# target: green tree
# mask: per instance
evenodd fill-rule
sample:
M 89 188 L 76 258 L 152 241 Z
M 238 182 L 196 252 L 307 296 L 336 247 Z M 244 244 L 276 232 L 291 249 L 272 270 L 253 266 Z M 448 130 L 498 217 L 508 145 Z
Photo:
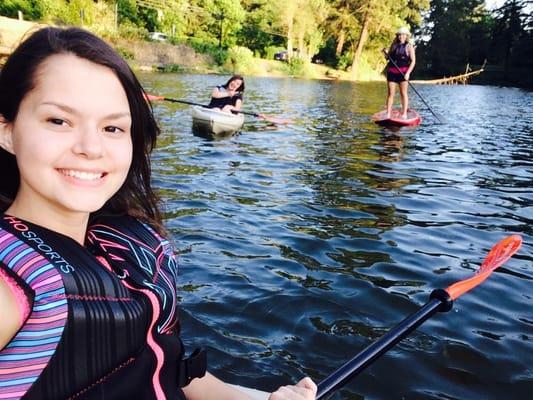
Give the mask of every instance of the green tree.
M 18 12 L 21 11 L 25 19 L 32 20 L 37 20 L 43 18 L 43 10 L 41 6 L 41 2 L 37 0 L 2 0 L 0 3 L 0 15 L 12 18 L 18 18 Z
M 159 22 L 162 31 L 172 37 L 183 38 L 186 36 L 187 28 L 187 21 L 186 16 L 189 10 L 189 4 L 187 0 L 167 0 L 167 6 L 163 12 Z
M 431 71 L 438 76 L 455 74 L 463 70 L 467 63 L 479 62 L 486 57 L 486 47 L 480 43 L 490 27 L 491 20 L 488 16 L 482 0 L 433 0 L 429 17 L 427 24 L 428 28 L 424 33 L 431 37 L 427 44 L 424 53 L 426 61 L 431 65 Z
M 347 41 L 351 41 L 360 30 L 360 25 L 356 15 L 359 4 L 359 0 L 331 0 L 331 9 L 326 24 L 327 28 L 326 33 L 326 38 L 333 38 L 335 43 L 335 54 L 338 58 L 342 53 Z
M 220 47 L 229 47 L 237 44 L 237 35 L 241 28 L 241 23 L 245 18 L 246 14 L 239 0 L 203 0 L 198 2 L 196 8 L 204 11 L 197 14 L 200 18 L 201 24 L 193 24 L 195 32 L 202 31 L 205 37 L 218 43 Z
M 351 69 L 352 76 L 356 79 L 363 51 L 369 40 L 377 44 L 383 44 L 385 37 L 393 37 L 396 29 L 401 25 L 406 25 L 409 20 L 413 26 L 421 22 L 421 13 L 429 7 L 429 0 L 361 0 L 358 9 L 359 13 L 358 18 L 362 26 L 354 47 L 353 58 Z M 377 46 L 373 46 L 375 52 Z
M 272 26 L 278 31 L 282 32 L 286 38 L 286 45 L 290 60 L 293 56 L 294 43 L 294 19 L 301 2 L 306 0 L 273 0 L 265 4 L 267 12 L 272 18 Z
M 519 43 L 525 39 L 528 35 L 525 28 L 527 23 L 528 16 L 524 13 L 525 6 L 525 2 L 517 0 L 507 0 L 502 6 L 495 11 L 496 16 L 493 34 L 494 52 L 498 59 L 503 60 L 504 69 L 507 76 L 512 63 L 514 64 L 519 60 L 523 58 L 523 54 L 516 52 Z
M 276 31 L 277 28 L 273 27 L 273 17 L 270 13 L 271 9 L 266 6 L 269 0 L 243 0 L 241 2 L 246 13 L 246 22 L 242 24 L 242 28 L 239 34 L 238 44 L 247 47 L 253 51 L 267 57 L 268 50 L 274 48 L 285 47 L 286 37 L 281 33 Z
M 140 18 L 139 10 L 137 4 L 134 0 L 117 0 L 119 23 L 124 23 L 128 21 L 140 27 L 144 27 L 144 21 Z
M 272 0 L 266 4 L 268 11 L 272 17 L 272 26 L 278 31 L 286 35 L 288 53 L 291 60 L 294 55 L 292 51 L 296 48 L 298 51 L 298 56 L 303 59 L 309 61 L 312 57 L 324 43 L 323 31 L 323 24 L 326 20 L 329 12 L 329 4 L 324 0 Z
M 89 0 L 39 0 L 36 10 L 39 9 L 40 20 L 62 25 L 83 26 L 89 28 L 97 33 L 102 34 L 110 32 L 115 29 L 115 22 L 114 3 L 102 1 L 96 2 Z

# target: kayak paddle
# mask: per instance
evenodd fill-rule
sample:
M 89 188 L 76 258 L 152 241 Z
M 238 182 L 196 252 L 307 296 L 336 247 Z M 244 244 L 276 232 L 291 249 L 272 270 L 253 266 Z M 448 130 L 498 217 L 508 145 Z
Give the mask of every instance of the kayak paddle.
M 317 399 L 324 399 L 356 376 L 380 356 L 386 352 L 398 342 L 437 312 L 447 312 L 452 308 L 454 300 L 483 282 L 497 268 L 506 262 L 521 246 L 522 240 L 519 235 L 512 235 L 497 243 L 488 254 L 477 272 L 470 278 L 458 282 L 445 289 L 436 289 L 431 293 L 429 301 L 417 311 L 406 318 L 384 335 L 368 346 L 357 355 L 332 373 L 318 384 Z
M 410 81 L 406 79 L 405 74 L 400 70 L 398 66 L 395 62 L 384 49 L 382 50 L 386 57 L 400 73 L 404 79 L 408 82 L 409 85 L 412 89 L 419 97 L 423 102 L 429 110 L 442 125 L 443 123 L 443 118 L 439 117 L 432 109 L 429 105 L 421 95 L 415 88 L 411 83 Z
M 289 119 L 285 119 L 266 115 L 258 113 L 237 110 L 231 112 L 236 113 L 241 113 L 247 115 L 253 116 L 257 118 L 265 120 L 274 124 L 284 124 L 284 125 L 292 123 L 293 121 Z M 185 104 L 190 105 L 198 106 L 206 108 L 209 108 L 209 106 L 202 104 L 184 100 L 169 98 L 162 96 L 158 96 L 146 94 L 146 98 L 151 101 L 155 101 L 162 100 L 170 102 Z

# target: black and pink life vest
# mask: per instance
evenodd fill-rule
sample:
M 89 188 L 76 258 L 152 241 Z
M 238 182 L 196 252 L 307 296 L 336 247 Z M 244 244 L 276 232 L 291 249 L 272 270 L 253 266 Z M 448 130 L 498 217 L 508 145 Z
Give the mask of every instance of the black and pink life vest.
M 0 399 L 160 399 L 176 400 L 185 398 L 180 388 L 196 376 L 202 376 L 205 371 L 205 352 L 193 359 L 183 360 L 183 347 L 179 337 L 179 326 L 177 310 L 177 265 L 169 242 L 158 235 L 154 229 L 132 217 L 106 217 L 96 221 L 88 228 L 85 247 L 68 237 L 8 215 L 0 215 L 0 274 L 14 284 L 26 301 L 27 312 L 21 311 L 24 321 L 20 329 L 5 348 L 0 351 Z

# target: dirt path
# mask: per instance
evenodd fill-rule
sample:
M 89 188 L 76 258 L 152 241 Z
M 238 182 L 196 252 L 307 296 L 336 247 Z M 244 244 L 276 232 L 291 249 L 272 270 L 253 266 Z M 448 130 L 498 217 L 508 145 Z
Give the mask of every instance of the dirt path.
M 9 54 L 21 41 L 25 37 L 27 33 L 37 29 L 40 25 L 36 23 L 28 21 L 22 21 L 10 18 L 0 16 L 0 54 Z

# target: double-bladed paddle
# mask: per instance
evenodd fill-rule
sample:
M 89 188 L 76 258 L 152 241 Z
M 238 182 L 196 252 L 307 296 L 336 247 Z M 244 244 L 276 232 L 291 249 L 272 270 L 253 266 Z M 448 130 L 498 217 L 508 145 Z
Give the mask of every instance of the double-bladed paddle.
M 357 355 L 332 373 L 318 384 L 317 399 L 324 399 L 356 376 L 380 356 L 438 311 L 447 312 L 452 308 L 454 300 L 483 282 L 497 268 L 505 263 L 521 246 L 522 240 L 519 235 L 512 235 L 497 243 L 488 254 L 479 269 L 472 277 L 458 282 L 445 289 L 436 289 L 431 293 L 429 301 L 417 311 L 406 318 L 395 327 L 364 349 Z
M 274 124 L 281 124 L 285 125 L 294 122 L 291 120 L 267 115 L 260 113 L 249 112 L 240 110 L 236 110 L 232 113 L 241 113 L 247 115 L 253 116 L 257 118 L 265 120 Z M 207 105 L 189 101 L 170 98 L 148 94 L 146 94 L 146 98 L 151 101 L 157 101 L 161 100 L 171 102 L 184 104 L 209 108 Z

